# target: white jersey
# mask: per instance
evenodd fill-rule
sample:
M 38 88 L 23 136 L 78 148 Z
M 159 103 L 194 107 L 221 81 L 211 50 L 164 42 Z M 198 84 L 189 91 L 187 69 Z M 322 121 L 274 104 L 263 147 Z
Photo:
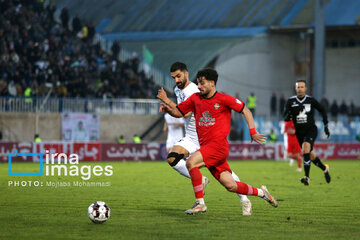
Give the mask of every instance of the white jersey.
M 177 98 L 177 104 L 179 104 L 184 101 L 188 98 L 193 94 L 199 92 L 197 85 L 192 82 L 190 82 L 190 84 L 186 87 L 184 89 L 180 89 L 176 86 L 174 90 L 175 94 Z M 198 144 L 198 138 L 196 130 L 196 124 L 194 114 L 192 113 L 188 118 L 184 118 L 185 126 L 185 136 L 191 139 L 194 143 Z
M 167 148 L 171 148 L 176 142 L 183 138 L 183 127 L 181 126 L 175 126 L 175 124 L 184 124 L 184 122 L 183 118 L 177 118 L 173 117 L 167 113 L 164 116 L 166 122 L 168 126 L 168 130 L 166 146 Z
M 282 158 L 287 159 L 288 142 L 287 139 L 288 139 L 288 135 L 286 131 L 285 133 L 285 124 L 282 120 L 281 127 L 281 133 L 283 134 L 284 146 L 284 157 Z

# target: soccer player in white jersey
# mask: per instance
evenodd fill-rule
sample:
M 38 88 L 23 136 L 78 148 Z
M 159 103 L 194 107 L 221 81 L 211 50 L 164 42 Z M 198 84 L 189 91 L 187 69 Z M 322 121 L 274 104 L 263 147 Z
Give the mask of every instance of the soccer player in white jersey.
M 195 119 L 192 112 L 190 112 L 184 116 L 185 130 L 185 137 L 178 141 L 169 152 L 167 159 L 170 166 L 184 176 L 190 179 L 190 175 L 186 166 L 185 159 L 195 152 L 200 148 L 197 135 Z M 189 73 L 185 64 L 180 62 L 176 62 L 171 65 L 170 71 L 172 77 L 175 81 L 176 85 L 174 91 L 177 98 L 177 103 L 179 104 L 187 99 L 193 94 L 199 92 L 197 85 L 189 80 Z M 246 195 L 237 194 L 240 198 L 242 206 L 242 214 L 249 217 L 252 213 L 252 204 Z M 162 87 L 158 92 L 157 97 L 166 104 L 173 108 L 176 108 L 176 103 L 172 102 L 167 96 L 166 93 Z M 203 188 L 208 184 L 208 179 L 203 176 Z M 237 175 L 232 171 L 232 176 L 236 181 L 240 181 Z
M 167 132 L 167 137 L 166 146 L 167 152 L 171 152 L 170 151 L 174 144 L 184 137 L 183 131 L 184 123 L 184 119 L 182 118 L 176 118 L 171 116 L 170 114 L 166 113 L 164 116 L 165 121 L 163 129 L 164 132 Z

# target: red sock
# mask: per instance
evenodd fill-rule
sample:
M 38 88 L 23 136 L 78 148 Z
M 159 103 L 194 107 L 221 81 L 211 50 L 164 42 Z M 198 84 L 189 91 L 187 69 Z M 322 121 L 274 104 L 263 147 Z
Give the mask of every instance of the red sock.
M 297 160 L 297 164 L 298 168 L 302 168 L 302 160 L 300 156 L 299 158 L 295 159 Z
M 257 188 L 255 188 L 247 184 L 242 182 L 238 182 L 236 181 L 238 187 L 236 193 L 242 194 L 245 195 L 252 195 L 256 196 L 258 195 L 258 191 Z
M 202 175 L 198 167 L 194 167 L 196 168 L 192 168 L 189 172 L 194 190 L 196 198 L 203 198 L 203 190 L 202 179 Z

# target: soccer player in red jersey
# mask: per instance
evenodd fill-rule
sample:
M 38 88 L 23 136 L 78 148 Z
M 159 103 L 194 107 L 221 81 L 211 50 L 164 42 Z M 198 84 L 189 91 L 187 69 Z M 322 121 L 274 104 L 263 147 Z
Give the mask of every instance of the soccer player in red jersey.
M 230 168 L 226 159 L 229 153 L 229 145 L 227 140 L 227 136 L 230 132 L 231 110 L 233 110 L 243 114 L 249 127 L 252 141 L 263 144 L 266 138 L 265 135 L 256 132 L 252 115 L 249 109 L 245 106 L 243 102 L 231 96 L 216 91 L 216 84 L 218 77 L 217 72 L 210 68 L 206 68 L 197 72 L 197 83 L 200 93 L 195 93 L 174 108 L 162 103 L 160 109 L 161 112 L 166 112 L 175 117 L 182 117 L 189 112 L 193 112 L 195 116 L 197 133 L 200 145 L 200 149 L 193 154 L 185 163 L 189 171 L 196 199 L 194 206 L 186 211 L 187 214 L 195 214 L 207 211 L 203 196 L 202 176 L 199 168 L 206 166 L 212 174 L 228 191 L 246 195 L 252 195 L 261 197 L 275 207 L 279 206 L 276 199 L 272 197 L 266 187 L 255 188 L 245 183 L 236 181 L 232 177 Z
M 288 158 L 296 159 L 297 163 L 297 171 L 301 173 L 302 167 L 301 168 L 302 163 L 302 159 L 300 154 L 301 152 L 301 148 L 295 134 L 295 127 L 293 122 L 291 118 L 290 121 L 285 121 L 285 127 L 284 132 L 286 132 L 288 137 L 287 140 L 287 154 Z

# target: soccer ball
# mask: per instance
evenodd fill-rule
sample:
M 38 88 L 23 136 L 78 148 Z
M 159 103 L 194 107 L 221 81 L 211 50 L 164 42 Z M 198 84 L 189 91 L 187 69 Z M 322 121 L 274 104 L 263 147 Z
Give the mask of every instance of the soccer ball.
M 88 207 L 88 216 L 92 222 L 93 221 L 95 223 L 103 223 L 107 221 L 109 219 L 110 215 L 110 209 L 106 203 L 102 201 L 97 201 L 93 203 Z

